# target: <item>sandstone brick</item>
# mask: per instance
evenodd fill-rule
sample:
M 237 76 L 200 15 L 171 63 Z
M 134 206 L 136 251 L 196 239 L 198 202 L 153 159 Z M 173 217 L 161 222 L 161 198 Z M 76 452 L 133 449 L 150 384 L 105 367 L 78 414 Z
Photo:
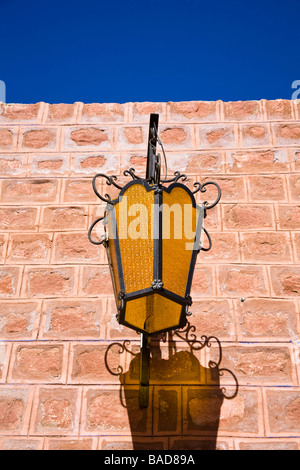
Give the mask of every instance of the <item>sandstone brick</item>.
M 125 149 L 144 149 L 146 145 L 146 141 L 148 137 L 146 128 L 142 126 L 130 126 L 118 129 L 118 148 L 122 150 Z
M 66 377 L 66 373 L 67 349 L 64 345 L 55 343 L 47 344 L 26 343 L 26 345 L 19 344 L 14 344 L 13 357 L 11 363 L 11 368 L 9 373 L 8 382 L 19 383 L 52 383 L 63 383 Z
M 268 295 L 268 289 L 264 269 L 260 266 L 250 266 L 238 265 L 232 266 L 219 266 L 219 287 L 221 295 L 237 297 L 238 296 L 244 297 L 249 296 L 249 297 L 258 296 L 264 296 Z
M 164 103 L 148 102 L 142 102 L 138 103 L 133 103 L 132 112 L 132 118 L 133 122 L 144 122 L 148 124 L 149 124 L 149 117 L 151 113 L 158 113 L 160 116 L 160 122 L 165 121 L 166 112 L 165 107 L 166 109 L 166 104 Z
M 78 439 L 72 438 L 62 438 L 64 437 L 56 438 L 46 438 L 45 445 L 45 450 L 62 451 L 88 451 L 97 449 L 97 438 L 82 438 Z
M 70 360 L 71 368 L 68 383 L 77 384 L 91 384 L 120 383 L 120 379 L 118 375 L 113 375 L 109 372 L 108 367 L 112 370 L 117 372 L 119 366 L 124 365 L 124 360 L 125 358 L 120 355 L 120 347 L 110 348 L 109 353 L 106 358 L 106 351 L 110 344 L 104 344 L 100 345 L 96 343 L 90 343 L 86 344 L 77 344 L 72 347 Z
M 295 436 L 299 435 L 299 424 L 300 404 L 299 391 L 294 389 L 277 389 L 267 389 L 264 391 L 266 399 L 267 414 L 268 414 L 266 434 L 268 437 L 273 436 Z
M 93 245 L 89 241 L 86 232 L 80 233 L 72 232 L 74 233 L 61 233 L 56 235 L 55 242 L 55 261 L 59 263 L 82 262 L 89 262 L 100 263 L 100 250 L 99 246 Z
M 97 201 L 97 197 L 94 192 L 92 186 L 92 179 L 68 179 L 64 182 L 64 186 L 62 191 L 63 195 L 63 201 L 66 203 L 71 203 L 76 204 L 85 202 L 86 203 L 93 203 Z
M 76 119 L 76 115 L 78 107 L 77 103 L 71 104 L 59 103 L 61 104 L 56 104 L 48 105 L 46 111 L 47 115 L 46 118 L 46 122 L 51 123 L 74 123 Z
M 11 238 L 7 256 L 8 263 L 16 263 L 21 264 L 25 263 L 36 264 L 41 264 L 47 262 L 49 258 L 50 253 L 51 241 L 49 235 L 44 234 L 25 234 L 21 235 L 12 235 Z
M 249 150 L 229 152 L 229 167 L 228 169 L 230 173 L 272 173 L 287 172 L 289 169 L 287 151 L 282 149 L 269 149 L 267 150 Z
M 120 172 L 119 167 L 119 156 L 114 154 L 105 153 L 97 154 L 92 154 L 86 153 L 82 155 L 75 154 L 73 158 L 73 169 L 75 174 L 92 174 L 93 176 L 97 173 L 103 173 L 107 174 L 112 173 L 117 174 Z
M 12 267 L 0 266 L 0 298 L 4 298 L 15 297 L 18 295 L 20 285 L 21 275 L 19 267 Z
M 288 181 L 289 183 L 290 196 L 292 201 L 300 202 L 300 175 L 289 175 Z
M 293 166 L 296 171 L 299 171 L 300 169 L 300 151 L 296 150 L 293 150 L 293 157 L 292 162 L 293 160 Z
M 213 269 L 210 267 L 204 267 L 200 266 L 195 269 L 194 274 L 192 286 L 192 297 L 210 296 L 214 294 L 214 282 Z
M 3 176 L 22 176 L 26 174 L 26 157 L 21 155 L 4 155 L 0 156 L 0 175 Z
M 3 264 L 4 264 L 5 255 L 6 255 L 7 240 L 7 236 L 5 235 L 0 235 L 0 263 Z
M 117 437 L 106 436 L 99 438 L 99 450 L 113 451 L 116 450 L 126 451 L 131 450 L 168 450 L 168 437 L 153 437 L 147 436 L 143 437 L 133 436 L 123 436 Z
M 168 170 L 174 172 L 181 168 L 185 172 L 189 174 L 210 173 L 224 172 L 225 164 L 225 155 L 221 152 L 215 151 L 207 152 L 179 153 L 172 152 L 168 154 Z
M 295 371 L 291 359 L 289 347 L 279 346 L 273 346 L 260 344 L 259 346 L 253 345 L 249 346 L 243 345 L 242 346 L 229 344 L 222 348 L 222 362 L 221 367 L 232 372 L 240 386 L 257 384 L 264 385 L 295 385 L 296 377 Z M 217 362 L 219 357 L 219 348 L 212 346 L 209 350 L 209 360 Z M 231 374 L 223 374 L 221 381 L 222 385 L 227 383 L 234 385 L 234 380 Z M 213 381 L 213 369 L 212 371 L 212 383 Z
M 190 308 L 192 315 L 190 319 L 191 324 L 196 328 L 198 337 L 203 335 L 210 336 L 214 335 L 218 337 L 218 339 L 223 340 L 233 339 L 235 336 L 235 326 L 234 315 L 232 310 L 231 303 L 227 300 L 215 300 L 208 299 L 204 300 L 195 300 Z
M 295 232 L 292 236 L 293 236 L 293 243 L 296 259 L 296 260 L 300 265 L 300 234 L 299 232 Z
M 241 125 L 241 134 L 243 148 L 244 147 L 268 146 L 270 143 L 270 135 L 269 130 L 267 125 L 263 124 L 255 124 L 251 125 Z
M 219 233 L 215 232 L 211 234 L 212 240 L 212 247 L 210 251 L 206 252 L 202 251 L 199 255 L 198 260 L 199 263 L 207 263 L 208 261 L 214 263 L 219 263 L 221 259 L 223 262 L 240 262 L 240 256 L 239 243 L 237 234 L 231 233 Z M 203 246 L 206 247 L 207 245 L 207 241 L 204 235 L 204 239 Z
M 224 103 L 224 115 L 226 121 L 254 121 L 261 120 L 262 118 L 261 106 L 260 102 L 256 101 L 237 101 L 235 102 L 228 102 Z
M 69 172 L 69 159 L 68 155 L 59 154 L 55 155 L 47 154 L 34 155 L 29 157 L 28 165 L 30 172 L 32 176 L 53 176 L 62 175 L 66 176 Z
M 227 204 L 223 206 L 223 222 L 226 229 L 245 230 L 270 229 L 274 228 L 274 223 L 272 207 L 269 205 L 262 205 L 264 204 L 256 205 L 231 204 Z
M 0 104 L 0 122 L 5 123 L 12 122 L 10 123 L 23 122 L 28 122 L 37 123 L 41 120 L 41 116 L 43 109 L 43 103 L 38 103 L 34 104 Z
M 160 137 L 163 144 L 167 149 L 171 149 L 186 148 L 188 149 L 192 147 L 192 143 L 191 128 L 188 126 L 176 126 L 170 125 L 172 126 L 161 126 L 160 131 Z
M 244 438 L 244 439 L 236 439 L 237 450 L 248 451 L 292 451 L 299 450 L 299 446 L 298 439 L 282 439 L 276 440 L 275 438 L 271 440 L 269 439 L 249 439 Z
M 295 145 L 299 144 L 300 140 L 300 124 L 293 124 L 286 123 L 282 124 L 274 125 L 274 131 L 276 138 L 276 145 Z
M 80 121 L 82 123 L 88 123 L 111 122 L 124 122 L 125 105 L 120 104 L 116 103 L 92 103 L 88 104 L 84 104 Z
M 3 205 L 0 209 L 0 231 L 13 231 L 34 230 L 36 226 L 36 222 L 38 210 L 37 208 L 17 207 L 3 207 Z
M 182 122 L 187 121 L 195 122 L 204 121 L 217 121 L 216 112 L 216 102 L 200 101 L 193 101 L 191 102 L 169 102 L 168 105 L 170 116 L 171 121 L 178 121 Z
M 155 387 L 154 390 L 153 413 L 154 435 L 176 435 L 181 434 L 181 387 Z
M 230 400 L 226 400 L 219 388 L 193 387 L 183 387 L 183 433 L 186 435 L 201 435 L 214 434 L 218 431 L 218 436 L 226 435 L 230 432 L 230 436 L 253 435 L 261 435 L 263 430 L 262 423 L 260 417 L 260 400 L 257 390 L 245 389 L 240 389 L 238 395 L 234 398 Z M 226 387 L 226 393 L 232 393 L 231 387 Z
M 57 129 L 53 128 L 24 128 L 21 130 L 20 147 L 26 149 L 34 149 L 53 150 L 57 149 L 58 142 Z
M 29 297 L 40 297 L 44 298 L 47 297 L 68 296 L 72 295 L 75 286 L 76 278 L 75 279 L 76 274 L 73 267 L 53 267 L 49 268 L 47 267 L 35 268 L 28 267 L 24 274 L 24 286 L 23 290 L 24 294 Z
M 247 299 L 247 301 L 242 303 L 238 299 L 235 304 L 237 315 L 237 321 L 239 338 L 241 341 L 249 339 L 250 340 L 256 339 L 260 341 L 265 341 L 270 340 L 274 341 L 279 340 L 290 340 L 290 336 L 297 336 L 297 315 L 295 302 L 291 300 L 257 299 Z
M 1 387 L 0 394 L 0 431 L 2 435 L 27 435 L 28 429 L 31 406 L 32 405 L 33 391 L 28 387 L 16 387 L 7 386 Z
M 103 319 L 103 308 L 102 303 L 98 300 L 92 301 L 88 301 L 84 299 L 68 300 L 49 300 L 45 302 L 43 322 L 41 326 L 41 336 L 46 339 L 48 338 L 77 339 L 84 339 L 99 338 L 101 330 L 100 329 Z
M 203 384 L 205 381 L 205 371 L 200 362 L 199 353 L 195 350 L 191 352 L 190 348 L 186 346 L 184 342 L 173 342 L 174 348 L 172 352 L 167 346 L 160 346 L 158 341 L 152 340 L 151 345 L 152 355 L 150 365 L 150 384 L 171 384 L 175 385 L 182 384 Z M 140 352 L 138 345 L 134 345 L 130 347 L 131 353 L 127 353 L 128 357 L 126 361 L 127 365 L 127 371 L 120 376 L 120 382 L 127 384 L 139 384 Z M 154 386 L 154 401 L 156 400 L 156 396 L 159 389 Z M 122 366 L 119 359 L 118 363 Z M 113 361 L 108 357 L 111 363 Z
M 90 296 L 105 295 L 107 298 L 107 295 L 113 295 L 113 289 L 109 267 L 107 266 L 95 267 L 97 266 L 84 266 L 82 276 L 82 284 L 81 288 L 82 294 Z
M 2 342 L 1 340 L 0 347 L 0 384 L 2 384 L 6 383 L 7 378 L 8 368 L 10 360 L 12 345 L 10 342 Z
M 80 230 L 87 230 L 88 214 L 88 208 L 85 206 L 56 206 L 52 207 L 48 206 L 43 209 L 42 215 L 41 226 L 41 230 L 51 231 Z
M 18 300 L 18 301 L 1 302 L 0 309 L 0 338 L 4 340 L 7 339 L 36 339 L 40 317 L 40 306 L 38 302 L 26 302 Z
M 198 126 L 198 131 L 200 140 L 200 144 L 201 148 L 231 148 L 235 147 L 235 130 L 234 126 L 230 125 L 224 125 L 216 124 L 214 125 L 204 125 Z
M 81 398 L 81 392 L 79 388 L 75 387 L 40 387 L 35 398 L 31 423 L 30 432 L 33 435 L 78 435 L 79 429 L 80 408 Z
M 244 262 L 257 263 L 265 262 L 272 263 L 283 263 L 292 262 L 292 256 L 290 240 L 288 233 L 272 232 L 259 232 L 255 233 L 241 233 L 241 248 Z
M 286 198 L 285 182 L 283 177 L 278 175 L 274 176 L 259 176 L 248 176 L 249 188 L 249 192 L 251 200 L 256 201 L 276 201 L 285 200 Z
M 281 297 L 296 297 L 300 295 L 300 267 L 296 266 L 279 267 L 273 266 L 270 269 L 271 278 L 271 282 L 273 290 L 276 296 Z
M 119 435 L 126 435 L 130 434 L 135 435 L 150 435 L 151 417 L 151 400 L 148 408 L 143 409 L 139 408 L 138 399 L 138 388 L 130 386 L 124 386 L 124 401 L 127 408 L 121 405 L 119 397 L 119 392 L 118 388 L 90 388 L 84 393 L 83 408 L 83 424 L 82 435 L 96 435 L 100 434 Z M 150 390 L 150 401 L 151 399 L 151 388 Z M 110 412 L 114 409 L 114 413 Z
M 106 127 L 69 127 L 65 129 L 64 143 L 64 147 L 67 149 L 90 148 L 95 149 L 95 147 L 107 149 L 110 149 L 111 145 L 111 130 Z
M 297 229 L 295 230 L 300 229 L 300 205 L 279 205 L 278 207 L 279 223 L 279 227 L 282 229 L 286 229 L 290 230 Z
M 287 100 L 271 100 L 265 102 L 266 109 L 267 115 L 268 120 L 288 120 L 292 118 L 292 112 L 291 101 Z
M 54 179 L 35 179 L 29 180 L 7 180 L 2 183 L 2 201 L 5 203 L 20 203 L 22 204 L 30 202 L 37 203 L 50 203 L 56 201 L 58 189 L 58 180 Z
M 12 438 L 8 437 L 1 440 L 0 449 L 6 451 L 23 451 L 42 450 L 43 448 L 43 440 L 41 437 L 40 439 L 34 438 L 26 438 L 28 437 L 18 438 L 20 437 Z
M 221 197 L 222 203 L 227 202 L 233 202 L 237 201 L 242 202 L 246 201 L 246 191 L 243 177 L 234 177 L 230 176 L 218 177 L 220 176 L 212 177 L 211 176 L 207 177 L 201 178 L 201 182 L 204 183 L 211 181 L 215 182 L 220 186 L 222 195 Z M 205 193 L 199 193 L 201 200 L 214 201 L 218 195 L 216 188 L 212 185 L 207 185 Z
M 17 135 L 16 131 L 12 128 L 0 128 L 0 150 L 3 151 L 12 151 L 16 145 L 17 139 Z
M 183 437 L 176 437 L 170 438 L 170 450 L 175 450 L 183 451 L 187 450 L 194 451 L 212 451 L 219 450 L 217 451 L 233 450 L 233 445 L 230 439 L 222 438 L 217 440 L 212 436 L 203 437 L 197 436 L 185 436 Z

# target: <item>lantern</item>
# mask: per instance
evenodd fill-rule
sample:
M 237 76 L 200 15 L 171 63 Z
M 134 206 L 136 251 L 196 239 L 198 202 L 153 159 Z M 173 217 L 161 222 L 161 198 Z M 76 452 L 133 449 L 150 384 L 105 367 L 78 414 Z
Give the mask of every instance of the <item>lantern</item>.
M 218 203 L 221 196 L 220 189 L 216 183 L 194 184 L 194 192 L 182 183 L 188 178 L 177 171 L 171 179 L 161 179 L 161 157 L 156 152 L 157 142 L 161 145 L 164 157 L 164 150 L 158 135 L 158 115 L 152 114 L 150 120 L 146 179 L 139 178 L 132 168 L 124 172 L 124 176 L 131 176 L 132 180 L 122 187 L 118 184 L 116 176 L 96 175 L 93 180 L 93 188 L 98 197 L 107 203 L 104 217 L 97 219 L 90 228 L 89 237 L 92 244 L 105 244 L 112 279 L 118 312 L 117 319 L 119 323 L 142 333 L 142 350 L 145 359 L 147 355 L 145 347 L 149 344 L 149 337 L 156 334 L 184 327 L 192 301 L 190 293 L 197 255 L 201 249 L 208 251 L 211 246 L 210 238 L 203 226 L 206 211 Z M 212 205 L 205 202 L 200 205 L 196 204 L 195 195 L 198 191 L 205 192 L 208 184 L 214 185 L 218 191 L 217 199 Z M 120 190 L 118 197 L 113 200 L 107 193 L 103 197 L 98 190 L 99 178 L 106 178 L 106 185 L 113 186 Z M 105 233 L 102 240 L 96 241 L 91 238 L 92 231 L 99 220 L 105 225 Z M 202 244 L 202 233 L 207 235 L 210 244 L 206 249 Z M 146 374 L 141 369 L 141 379 Z

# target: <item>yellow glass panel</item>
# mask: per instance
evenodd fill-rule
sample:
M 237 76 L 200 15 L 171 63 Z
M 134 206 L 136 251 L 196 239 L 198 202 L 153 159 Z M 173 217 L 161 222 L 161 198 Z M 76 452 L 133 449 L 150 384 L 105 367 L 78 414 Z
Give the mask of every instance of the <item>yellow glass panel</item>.
M 151 334 L 155 333 L 155 332 L 171 328 L 175 328 L 179 326 L 182 309 L 182 305 L 179 304 L 158 294 L 154 294 L 127 302 L 126 306 L 125 321 L 134 326 Z
M 124 193 L 121 202 L 117 203 L 115 207 L 118 228 L 120 249 L 122 261 L 126 293 L 128 293 L 151 287 L 153 279 L 153 228 L 151 223 L 154 200 L 154 191 L 147 192 L 146 188 L 141 184 L 135 183 L 128 187 Z
M 169 193 L 163 192 L 163 231 L 162 254 L 163 259 L 162 264 L 162 278 L 165 288 L 182 297 L 185 297 L 185 292 L 191 260 L 196 229 L 197 217 L 197 210 L 192 205 L 191 197 L 184 188 L 176 187 Z

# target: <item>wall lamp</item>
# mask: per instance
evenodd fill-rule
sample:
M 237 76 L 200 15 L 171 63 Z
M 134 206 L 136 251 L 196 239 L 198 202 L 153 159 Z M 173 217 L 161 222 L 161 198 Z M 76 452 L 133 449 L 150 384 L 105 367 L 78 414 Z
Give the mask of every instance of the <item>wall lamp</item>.
M 124 171 L 124 175 L 133 178 L 124 187 L 120 186 L 116 177 L 97 173 L 93 179 L 93 189 L 100 200 L 106 203 L 105 215 L 99 218 L 91 225 L 88 234 L 91 243 L 105 246 L 118 310 L 117 319 L 119 323 L 141 333 L 140 378 L 140 407 L 144 408 L 148 406 L 149 399 L 150 343 L 151 336 L 185 327 L 192 300 L 190 294 L 194 270 L 198 253 L 202 250 L 207 252 L 211 247 L 211 239 L 203 224 L 208 210 L 213 208 L 221 198 L 221 189 L 216 182 L 195 183 L 193 192 L 180 181 L 187 181 L 187 176 L 177 171 L 172 178 L 167 179 L 167 162 L 163 146 L 158 134 L 159 114 L 150 114 L 146 178 L 137 177 L 133 168 Z M 196 205 L 195 194 L 199 192 L 204 193 L 210 184 L 217 188 L 217 199 L 212 203 L 204 202 Z M 104 178 L 106 185 L 116 187 L 120 192 L 116 199 L 111 199 L 110 194 L 101 195 L 98 190 L 100 178 Z M 100 221 L 104 226 L 104 234 L 96 240 L 92 238 L 92 231 Z M 157 150 L 157 143 L 161 146 L 166 176 L 161 178 L 162 159 Z M 204 248 L 202 240 L 205 234 L 208 240 L 208 246 Z

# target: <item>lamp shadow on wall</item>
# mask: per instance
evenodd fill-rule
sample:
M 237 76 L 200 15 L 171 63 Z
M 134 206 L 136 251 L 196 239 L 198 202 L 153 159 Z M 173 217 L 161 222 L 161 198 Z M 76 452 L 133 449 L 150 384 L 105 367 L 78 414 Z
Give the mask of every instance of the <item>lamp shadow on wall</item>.
M 221 368 L 222 356 L 222 348 L 219 338 L 202 336 L 199 340 L 195 334 L 196 328 L 188 323 L 184 330 L 162 335 L 151 340 L 150 381 L 150 398 L 148 408 L 143 409 L 139 408 L 139 378 L 140 354 L 139 346 L 128 341 L 112 343 L 106 350 L 105 363 L 108 370 L 112 375 L 119 375 L 120 381 L 120 406 L 127 408 L 132 440 L 132 447 L 136 450 L 216 450 L 221 408 L 224 400 L 234 399 L 238 393 L 238 382 L 233 372 L 228 369 Z M 118 348 L 119 355 L 125 353 L 130 359 L 126 373 L 120 365 L 113 368 L 109 366 L 109 353 L 113 348 Z M 215 359 L 209 361 L 205 368 L 200 362 L 200 357 L 205 348 L 214 350 L 211 356 Z M 231 375 L 233 385 L 226 389 L 221 383 L 221 377 Z

